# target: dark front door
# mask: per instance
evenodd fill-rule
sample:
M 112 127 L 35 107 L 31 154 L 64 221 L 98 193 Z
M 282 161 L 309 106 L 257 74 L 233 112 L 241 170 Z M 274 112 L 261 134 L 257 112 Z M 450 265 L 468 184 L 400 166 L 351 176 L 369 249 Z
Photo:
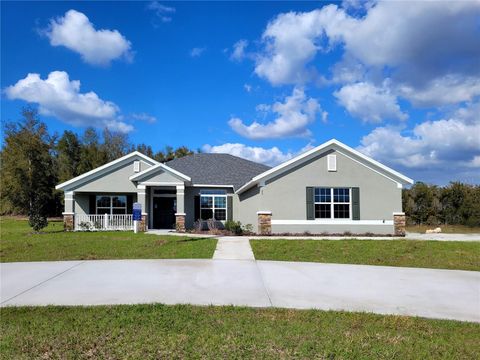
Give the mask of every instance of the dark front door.
M 167 229 L 174 228 L 175 224 L 175 212 L 174 208 L 175 202 L 175 198 L 165 197 L 153 197 L 153 227 L 156 229 Z

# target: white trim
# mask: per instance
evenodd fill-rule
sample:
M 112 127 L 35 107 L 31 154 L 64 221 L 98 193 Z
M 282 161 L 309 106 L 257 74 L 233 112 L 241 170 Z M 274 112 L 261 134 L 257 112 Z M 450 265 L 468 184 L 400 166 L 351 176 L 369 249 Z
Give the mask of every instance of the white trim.
M 146 190 L 146 186 L 141 184 L 138 184 L 137 186 L 137 190 Z
M 337 161 L 336 154 L 328 154 L 327 157 L 327 171 L 330 172 L 336 172 L 337 170 Z
M 175 216 L 186 216 L 186 213 L 175 213 Z
M 203 184 L 193 184 L 190 186 L 195 187 L 210 187 L 214 188 L 219 187 L 221 188 L 226 187 L 232 188 L 235 186 L 231 185 L 219 185 Z
M 165 182 L 141 182 L 140 185 L 151 186 L 172 186 L 183 185 L 183 183 L 179 183 Z
M 270 211 L 257 211 L 257 215 L 272 215 L 272 212 Z
M 157 164 L 139 173 L 137 173 L 129 177 L 129 180 L 134 181 L 144 176 L 144 175 L 154 171 L 158 169 L 162 169 L 175 175 L 186 181 L 191 181 L 191 178 L 180 172 L 166 165 L 161 163 L 157 163 Z
M 73 212 L 62 212 L 62 215 L 75 215 L 75 213 Z
M 94 169 L 76 177 L 60 184 L 56 185 L 54 189 L 62 189 L 68 186 L 97 173 L 109 168 L 130 158 L 136 156 L 138 156 L 150 162 L 155 165 L 156 164 L 160 164 L 156 160 L 152 159 L 145 155 L 137 151 L 135 151 L 126 155 Z
M 305 161 L 311 156 L 322 151 L 331 146 L 335 145 L 376 166 L 398 178 L 406 184 L 413 184 L 413 180 L 390 168 L 369 157 L 346 145 L 335 139 L 332 139 L 289 160 L 258 175 L 254 177 L 248 182 L 237 190 L 236 193 L 240 193 L 262 180 L 268 177 L 282 173 L 298 163 L 298 162 Z
M 133 162 L 133 170 L 135 173 L 139 173 L 140 171 L 140 161 L 137 160 Z
M 137 192 L 137 195 L 146 195 L 146 193 L 144 192 Z
M 360 220 L 338 219 L 327 219 L 305 220 L 273 220 L 272 218 L 271 223 L 273 225 L 393 225 L 393 220 Z
M 393 212 L 393 215 L 405 215 L 405 212 Z

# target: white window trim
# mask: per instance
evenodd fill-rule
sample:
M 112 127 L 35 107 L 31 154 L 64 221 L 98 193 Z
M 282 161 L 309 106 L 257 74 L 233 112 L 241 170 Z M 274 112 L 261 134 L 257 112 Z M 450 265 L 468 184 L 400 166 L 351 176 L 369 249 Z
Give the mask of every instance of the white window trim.
M 219 210 L 225 210 L 225 220 L 221 220 L 215 219 L 224 223 L 227 219 L 228 215 L 228 203 L 227 194 L 200 194 L 199 198 L 200 204 L 199 203 L 200 215 L 200 219 L 202 219 L 202 209 L 205 210 L 212 210 L 214 218 L 215 216 L 215 211 L 217 208 L 215 204 L 215 198 L 225 198 L 225 207 L 218 207 Z M 204 197 L 212 197 L 212 208 L 208 208 L 202 207 L 202 203 L 201 198 Z
M 320 188 L 329 188 L 327 187 L 314 187 L 313 195 L 314 211 L 314 216 L 315 220 L 319 220 L 338 221 L 352 220 L 352 188 L 343 187 L 334 187 L 330 188 L 330 196 L 331 202 L 315 202 L 315 189 Z M 330 204 L 330 218 L 319 218 L 315 217 L 315 204 Z M 334 189 L 344 189 L 347 188 L 349 191 L 349 203 L 343 202 L 334 202 Z M 349 204 L 349 218 L 334 218 L 334 205 L 344 205 Z
M 114 209 L 125 209 L 125 213 L 123 214 L 127 215 L 128 207 L 128 199 L 127 195 L 97 195 L 95 197 L 95 211 L 98 216 L 98 209 L 110 209 L 109 215 L 114 215 L 113 212 Z M 113 204 L 113 197 L 121 197 L 119 196 L 124 196 L 125 198 L 125 207 L 114 207 Z M 108 207 L 101 206 L 97 206 L 98 198 L 100 197 L 109 197 L 110 199 L 110 206 Z M 117 215 L 121 215 L 119 214 L 114 214 Z

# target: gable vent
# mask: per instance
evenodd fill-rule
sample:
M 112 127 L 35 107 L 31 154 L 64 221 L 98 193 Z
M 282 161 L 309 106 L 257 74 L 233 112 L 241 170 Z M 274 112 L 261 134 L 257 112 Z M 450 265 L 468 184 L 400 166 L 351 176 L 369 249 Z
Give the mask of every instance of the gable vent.
M 328 171 L 337 171 L 337 162 L 336 155 L 334 155 L 330 154 L 332 155 L 327 155 L 327 165 Z
M 134 172 L 139 172 L 140 170 L 140 161 L 134 161 L 133 165 L 134 169 Z

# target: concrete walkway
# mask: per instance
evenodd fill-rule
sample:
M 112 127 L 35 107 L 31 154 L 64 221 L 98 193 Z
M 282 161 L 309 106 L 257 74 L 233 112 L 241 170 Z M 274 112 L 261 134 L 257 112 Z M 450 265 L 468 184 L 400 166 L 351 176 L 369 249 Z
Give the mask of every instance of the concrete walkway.
M 213 259 L 220 260 L 254 260 L 254 256 L 253 251 L 250 245 L 249 239 L 245 237 L 220 237 L 218 240 L 215 252 L 214 251 Z
M 0 298 L 2 306 L 21 305 L 87 305 L 152 303 L 156 302 L 170 304 L 184 303 L 200 305 L 239 305 L 257 307 L 315 308 L 326 310 L 364 311 L 386 314 L 416 315 L 426 317 L 480 322 L 480 272 L 386 267 L 375 266 L 236 260 L 97 260 L 89 261 L 34 262 L 24 263 L 1 263 L 0 268 L 1 277 Z

